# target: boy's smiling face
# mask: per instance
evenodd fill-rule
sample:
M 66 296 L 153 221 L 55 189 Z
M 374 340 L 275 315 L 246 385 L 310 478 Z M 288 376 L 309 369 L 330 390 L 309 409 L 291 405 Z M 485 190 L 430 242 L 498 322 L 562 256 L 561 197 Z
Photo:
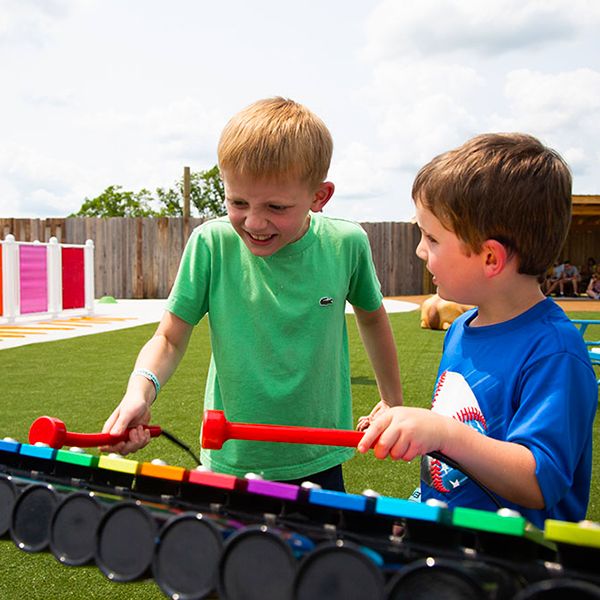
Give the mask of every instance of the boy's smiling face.
M 467 248 L 457 235 L 443 226 L 437 217 L 419 202 L 416 203 L 416 218 L 421 234 L 421 239 L 416 250 L 417 256 L 426 262 L 427 268 L 433 276 L 433 282 L 438 288 L 438 294 L 444 299 L 467 304 L 475 304 L 485 279 L 483 272 L 481 255 L 473 252 L 467 252 Z
M 272 255 L 285 246 L 298 240 L 306 233 L 310 222 L 309 211 L 319 212 L 331 197 L 335 188 L 331 182 L 321 183 L 316 191 L 311 191 L 308 185 L 293 178 L 282 181 L 267 179 L 257 179 L 224 171 L 222 175 L 224 184 L 227 212 L 232 225 L 247 247 L 254 255 L 264 257 Z

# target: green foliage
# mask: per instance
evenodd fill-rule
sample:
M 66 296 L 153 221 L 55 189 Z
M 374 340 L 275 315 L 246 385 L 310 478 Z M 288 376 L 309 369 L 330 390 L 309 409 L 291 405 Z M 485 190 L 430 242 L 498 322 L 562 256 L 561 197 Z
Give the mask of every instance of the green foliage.
M 122 186 L 116 185 L 109 186 L 98 196 L 92 199 L 86 198 L 78 212 L 68 215 L 72 217 L 154 217 L 182 216 L 184 204 L 184 183 L 183 177 L 170 188 L 156 188 L 154 194 L 148 190 L 144 188 L 137 192 L 123 190 Z M 208 218 L 226 214 L 224 189 L 218 166 L 214 165 L 211 169 L 190 173 L 190 216 Z
M 124 191 L 120 185 L 111 185 L 104 190 L 100 195 L 95 198 L 90 199 L 86 198 L 79 211 L 68 216 L 73 217 L 142 217 L 155 216 L 156 213 L 152 210 L 150 203 L 152 199 L 151 193 L 147 190 L 143 189 L 136 193 L 131 191 Z

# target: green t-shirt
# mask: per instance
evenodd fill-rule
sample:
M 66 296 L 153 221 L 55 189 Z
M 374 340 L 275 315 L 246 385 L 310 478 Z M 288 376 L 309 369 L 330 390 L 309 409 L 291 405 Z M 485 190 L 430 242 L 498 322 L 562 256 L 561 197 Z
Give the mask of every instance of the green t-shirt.
M 229 421 L 352 429 L 351 387 L 345 309 L 345 300 L 367 311 L 378 310 L 383 300 L 373 263 L 367 235 L 358 224 L 313 214 L 305 236 L 268 257 L 257 257 L 250 252 L 226 218 L 209 221 L 194 230 L 184 252 L 177 277 L 167 304 L 168 311 L 194 325 L 208 312 L 211 334 L 212 356 L 205 390 L 204 409 L 223 409 Z M 335 466 L 353 456 L 353 448 L 230 440 L 219 450 L 201 450 L 202 463 L 215 471 L 241 476 L 253 471 L 272 481 L 301 478 Z

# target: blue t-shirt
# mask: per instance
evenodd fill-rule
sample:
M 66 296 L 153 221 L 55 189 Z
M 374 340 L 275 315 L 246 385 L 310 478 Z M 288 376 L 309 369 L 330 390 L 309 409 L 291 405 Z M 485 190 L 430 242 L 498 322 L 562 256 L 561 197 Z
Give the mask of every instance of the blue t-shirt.
M 522 444 L 533 453 L 536 463 L 536 476 L 545 501 L 545 508 L 541 510 L 528 509 L 498 497 L 503 506 L 515 509 L 540 528 L 548 518 L 575 522 L 585 518 L 589 497 L 592 461 L 592 430 L 598 399 L 596 380 L 582 337 L 561 309 L 550 299 L 545 299 L 514 319 L 490 326 L 469 327 L 478 310 L 471 310 L 457 319 L 447 333 L 431 410 L 459 419 L 491 438 Z M 451 506 L 462 506 L 495 511 L 496 507 L 479 487 L 460 472 L 437 460 L 423 456 L 421 467 L 422 502 L 432 497 L 446 502 Z

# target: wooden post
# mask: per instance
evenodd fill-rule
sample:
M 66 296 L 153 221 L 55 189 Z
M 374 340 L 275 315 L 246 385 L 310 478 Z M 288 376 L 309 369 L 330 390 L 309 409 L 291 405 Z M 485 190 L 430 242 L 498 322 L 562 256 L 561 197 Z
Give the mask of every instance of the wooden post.
M 190 232 L 190 201 L 191 189 L 190 166 L 184 166 L 183 183 L 183 218 L 184 236 L 184 240 L 187 240 Z

